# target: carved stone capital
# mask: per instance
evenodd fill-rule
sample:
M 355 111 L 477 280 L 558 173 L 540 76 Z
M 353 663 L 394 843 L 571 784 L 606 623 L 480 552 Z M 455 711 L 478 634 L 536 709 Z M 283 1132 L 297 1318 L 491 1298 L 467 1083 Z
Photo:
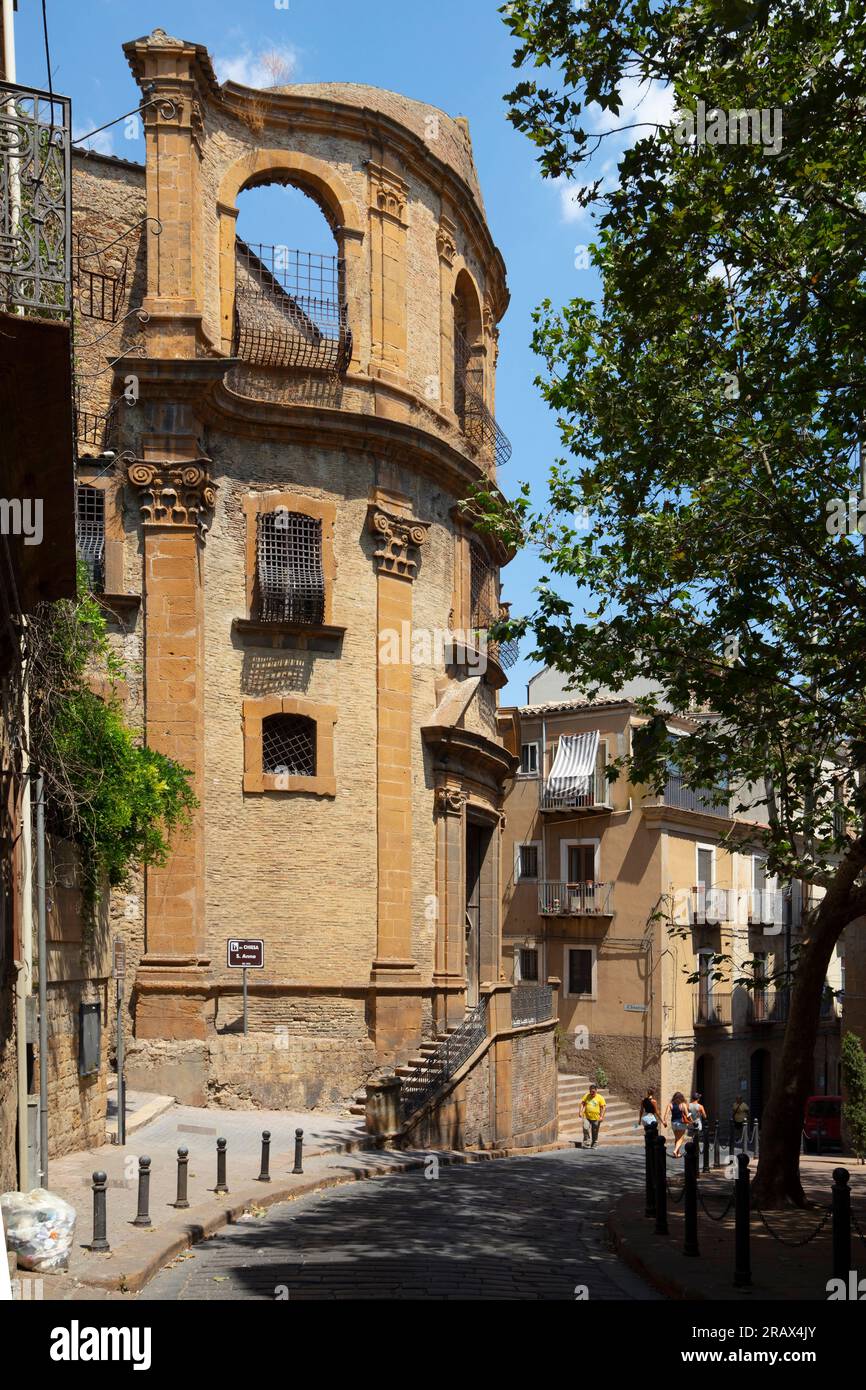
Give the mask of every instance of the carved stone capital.
M 209 474 L 209 459 L 187 462 L 154 463 L 136 460 L 128 466 L 127 480 L 138 492 L 142 518 L 145 523 L 167 525 L 194 525 L 206 531 L 208 517 L 215 504 L 216 487 Z
M 368 525 L 378 542 L 374 550 L 378 572 L 413 580 L 417 569 L 417 550 L 425 543 L 430 523 L 423 522 L 384 509 L 376 503 L 371 503 L 368 513 Z
M 402 225 L 406 225 L 404 220 L 408 197 L 408 185 L 397 173 L 371 161 L 368 166 L 370 182 L 370 204 L 371 210 L 392 219 Z
M 451 786 L 442 786 L 435 789 L 435 810 L 437 815 L 444 816 L 461 816 L 468 799 L 466 794 L 462 789 Z
M 449 268 L 453 266 L 457 254 L 456 233 L 456 227 L 446 216 L 442 214 L 436 236 L 437 250 L 440 258 Z

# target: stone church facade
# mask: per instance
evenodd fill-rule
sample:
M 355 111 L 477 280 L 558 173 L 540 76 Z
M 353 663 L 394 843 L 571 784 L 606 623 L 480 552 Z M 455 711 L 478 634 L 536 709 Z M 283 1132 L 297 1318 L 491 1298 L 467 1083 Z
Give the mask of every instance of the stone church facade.
M 168 861 L 111 904 L 115 929 L 127 939 L 128 1081 L 199 1103 L 332 1106 L 456 1026 L 484 994 L 500 989 L 502 803 L 518 762 L 497 708 L 508 650 L 486 642 L 486 630 L 500 615 L 499 566 L 508 558 L 459 505 L 477 483 L 493 482 L 509 448 L 493 417 L 498 322 L 508 303 L 504 264 L 488 230 L 466 122 L 392 93 L 340 83 L 255 90 L 217 81 L 205 49 L 157 31 L 124 47 L 143 96 L 146 165 L 90 155 L 74 159 L 75 227 L 80 240 L 78 290 L 93 318 L 78 344 L 79 517 L 96 516 L 95 564 L 116 643 L 128 663 L 127 713 L 148 741 L 191 768 L 200 805 L 189 832 L 175 838 Z M 267 183 L 294 184 L 318 203 L 337 242 L 333 266 L 248 247 L 236 235 L 238 194 Z M 249 971 L 249 1035 L 241 1035 L 241 973 L 226 964 L 230 938 L 263 938 L 265 969 Z M 113 297 L 111 313 L 93 314 L 94 288 Z

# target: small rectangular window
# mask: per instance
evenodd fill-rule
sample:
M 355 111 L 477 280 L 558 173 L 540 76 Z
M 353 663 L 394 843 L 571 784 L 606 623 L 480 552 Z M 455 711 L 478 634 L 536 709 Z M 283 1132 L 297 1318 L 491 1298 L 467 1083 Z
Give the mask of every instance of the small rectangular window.
M 593 954 L 590 949 L 580 948 L 570 948 L 568 955 L 568 991 L 570 995 L 592 995 L 593 959 Z
M 519 972 L 521 981 L 532 982 L 537 982 L 539 977 L 539 954 L 537 948 L 521 948 L 519 954 Z
M 538 879 L 538 866 L 539 853 L 537 844 L 524 844 L 519 847 L 519 879 Z
M 87 570 L 89 586 L 94 593 L 104 591 L 105 523 L 105 494 L 103 490 L 86 484 L 79 484 L 76 489 L 76 541 L 78 558 L 83 562 Z
M 538 743 L 526 743 L 521 745 L 521 757 L 520 772 L 522 776 L 538 776 Z
M 713 850 L 708 848 L 699 848 L 697 852 L 697 877 L 698 885 L 708 889 L 713 888 Z
M 84 1003 L 79 1006 L 79 1050 L 78 1069 L 80 1077 L 98 1073 L 100 1066 L 101 1026 L 101 1007 L 99 1003 Z

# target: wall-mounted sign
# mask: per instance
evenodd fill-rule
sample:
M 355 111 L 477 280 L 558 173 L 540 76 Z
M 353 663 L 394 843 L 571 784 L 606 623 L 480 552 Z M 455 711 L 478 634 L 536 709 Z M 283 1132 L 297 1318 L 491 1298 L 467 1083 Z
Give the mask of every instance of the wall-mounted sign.
M 647 1006 L 642 1004 L 623 1004 L 624 1011 L 630 1012 L 643 1013 L 647 1011 Z

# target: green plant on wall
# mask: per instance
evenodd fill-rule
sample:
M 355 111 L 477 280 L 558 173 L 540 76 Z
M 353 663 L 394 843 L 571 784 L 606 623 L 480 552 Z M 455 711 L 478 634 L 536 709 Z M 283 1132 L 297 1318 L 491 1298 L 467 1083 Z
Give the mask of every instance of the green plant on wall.
M 857 1035 L 848 1031 L 843 1038 L 841 1048 L 841 1059 L 842 1075 L 845 1098 L 843 1105 L 844 1119 L 852 1147 L 862 1165 L 866 1159 L 866 1055 Z
M 165 863 L 171 835 L 187 826 L 197 802 L 190 783 L 191 773 L 170 757 L 142 744 L 125 721 L 117 689 L 125 669 L 110 647 L 103 610 L 88 589 L 86 569 L 79 567 L 77 600 L 42 605 L 28 625 L 29 684 L 31 707 L 31 760 L 43 773 L 49 828 L 75 842 L 79 850 L 84 921 L 93 926 L 102 885 L 124 886 L 134 866 Z
M 609 1084 L 607 1075 L 603 1067 L 598 1066 L 595 1072 L 594 1079 L 595 1085 L 599 1088 L 606 1088 Z

